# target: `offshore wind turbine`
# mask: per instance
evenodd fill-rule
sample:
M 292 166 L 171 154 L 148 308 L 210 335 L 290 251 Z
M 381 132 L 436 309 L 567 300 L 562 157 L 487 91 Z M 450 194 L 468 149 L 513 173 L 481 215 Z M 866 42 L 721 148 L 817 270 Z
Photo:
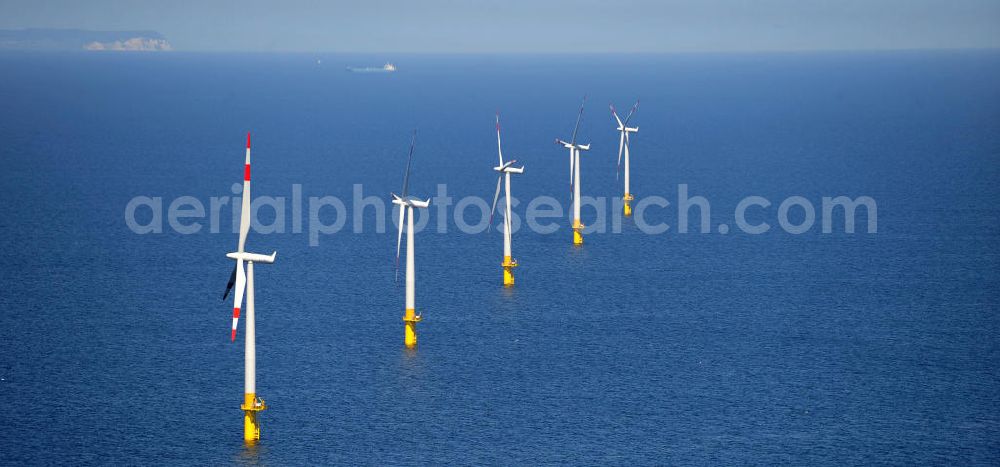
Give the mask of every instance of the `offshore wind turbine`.
M 244 401 L 240 408 L 244 411 L 244 441 L 254 442 L 260 439 L 260 428 L 257 413 L 266 409 L 266 403 L 256 395 L 255 360 L 256 353 L 255 346 L 254 270 L 254 263 L 272 264 L 275 260 L 276 252 L 268 255 L 245 252 L 245 245 L 250 226 L 250 132 L 247 136 L 239 235 L 237 251 L 225 255 L 236 262 L 223 296 L 223 301 L 235 285 L 231 340 L 235 341 L 238 322 L 245 291 L 246 293 L 246 316 Z
M 499 173 L 494 199 L 491 210 L 490 226 L 492 226 L 493 217 L 501 189 L 501 182 L 504 186 L 506 203 L 503 234 L 504 258 L 501 265 L 504 271 L 503 280 L 504 286 L 514 286 L 513 268 L 518 266 L 518 262 L 511 257 L 511 207 L 510 174 L 522 174 L 524 170 L 523 166 L 518 168 L 512 166 L 518 161 L 514 160 L 505 163 L 502 156 L 500 133 L 499 113 L 496 118 L 496 126 L 498 146 L 499 166 L 493 168 Z
M 628 123 L 639 105 L 638 99 L 623 122 L 619 117 L 616 112 L 614 105 L 610 105 L 611 112 L 618 124 L 617 130 L 620 132 L 620 141 L 618 157 L 618 170 L 616 173 L 616 181 L 621 170 L 622 156 L 624 151 L 624 194 L 623 198 L 624 204 L 624 216 L 629 217 L 632 213 L 631 202 L 634 198 L 630 191 L 630 166 L 629 133 L 638 133 L 638 127 L 627 127 Z
M 404 344 L 408 348 L 414 348 L 417 343 L 416 324 L 423 317 L 415 312 L 414 229 L 414 208 L 428 208 L 430 200 L 422 201 L 408 196 L 408 181 L 411 164 L 416 132 L 414 130 L 409 153 L 400 196 L 392 192 L 392 203 L 400 206 L 398 239 L 397 240 L 396 275 L 398 281 L 398 268 L 404 221 L 407 223 L 407 238 L 405 284 L 405 310 L 403 319 L 405 326 Z
M 586 95 L 581 105 L 570 143 L 557 138 L 555 143 L 560 144 L 569 149 L 570 155 L 570 181 L 573 200 L 573 245 L 582 245 L 583 241 L 582 231 L 585 226 L 580 221 L 580 151 L 586 151 L 590 149 L 590 144 L 583 145 L 576 143 L 576 137 L 581 120 L 586 100 Z

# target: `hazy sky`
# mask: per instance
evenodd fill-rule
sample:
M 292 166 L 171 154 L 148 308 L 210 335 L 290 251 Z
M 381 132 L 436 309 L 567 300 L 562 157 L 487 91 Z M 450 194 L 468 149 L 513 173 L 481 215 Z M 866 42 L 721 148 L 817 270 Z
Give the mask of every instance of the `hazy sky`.
M 177 50 L 206 51 L 465 52 L 646 52 L 803 50 L 826 49 L 995 48 L 1000 46 L 1000 0 L 576 0 L 420 0 L 288 1 L 94 0 L 78 1 L 0 0 L 0 29 L 43 27 L 113 30 L 148 29 L 162 32 Z

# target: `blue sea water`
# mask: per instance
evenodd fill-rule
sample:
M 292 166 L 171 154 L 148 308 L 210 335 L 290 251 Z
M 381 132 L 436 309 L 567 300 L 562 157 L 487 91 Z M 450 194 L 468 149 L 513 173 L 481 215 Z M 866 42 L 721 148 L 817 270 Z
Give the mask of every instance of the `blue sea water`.
M 183 54 L 0 54 L 0 373 L 0 464 L 538 464 L 759 464 L 1000 463 L 1000 53 L 989 51 L 857 53 L 580 56 L 407 56 Z M 244 134 L 253 131 L 253 195 L 291 198 L 293 184 L 301 184 L 303 197 L 332 195 L 350 201 L 356 183 L 368 197 L 399 190 L 410 130 L 419 129 L 410 192 L 430 198 L 443 183 L 453 198 L 493 196 L 495 156 L 494 111 L 502 112 L 505 153 L 527 167 L 512 183 L 520 214 L 534 196 L 568 199 L 566 152 L 552 140 L 569 137 L 581 96 L 589 95 L 580 138 L 593 144 L 582 163 L 584 195 L 620 196 L 615 176 L 617 138 L 607 104 L 625 109 L 639 96 L 632 164 L 636 197 L 664 196 L 672 206 L 648 210 L 647 218 L 674 226 L 662 235 L 646 235 L 626 218 L 619 234 L 589 234 L 583 248 L 572 248 L 566 220 L 555 234 L 516 232 L 517 286 L 501 288 L 499 233 L 464 234 L 448 216 L 446 234 L 430 228 L 417 234 L 417 308 L 424 312 L 415 353 L 403 349 L 403 289 L 394 283 L 395 227 L 377 233 L 374 209 L 363 212 L 364 233 L 351 233 L 353 222 L 310 247 L 307 233 L 293 233 L 290 211 L 282 233 L 250 233 L 252 251 L 279 251 L 276 264 L 257 266 L 258 394 L 267 401 L 261 443 L 249 448 L 242 443 L 243 324 L 236 344 L 229 341 L 232 300 L 220 301 L 236 242 L 228 210 L 223 210 L 221 232 L 175 233 L 136 235 L 125 225 L 125 206 L 136 196 L 175 198 L 229 196 L 242 175 Z M 863 213 L 854 234 L 845 233 L 839 216 L 830 235 L 820 230 L 822 196 L 871 196 L 878 204 L 876 233 L 868 233 Z M 711 233 L 677 232 L 677 185 L 711 200 Z M 816 225 L 795 236 L 777 227 L 777 205 L 789 196 L 804 196 L 816 206 Z M 754 194 L 771 200 L 770 208 L 754 208 L 752 221 L 772 224 L 767 234 L 719 233 L 741 198 Z M 399 73 L 351 75 L 344 66 L 376 65 L 393 58 Z

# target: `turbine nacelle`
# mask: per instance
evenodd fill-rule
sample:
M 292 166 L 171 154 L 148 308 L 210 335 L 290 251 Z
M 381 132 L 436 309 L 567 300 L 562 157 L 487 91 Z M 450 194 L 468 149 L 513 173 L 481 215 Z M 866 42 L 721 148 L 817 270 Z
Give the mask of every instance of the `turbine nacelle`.
M 501 166 L 497 166 L 492 169 L 497 172 L 506 173 L 514 173 L 518 174 L 523 173 L 524 168 L 523 166 L 518 168 L 512 167 L 517 161 L 516 160 L 512 160 L 505 163 Z
M 495 167 L 492 169 L 498 172 L 505 173 L 522 174 L 524 170 L 524 166 L 520 167 Z
M 616 131 L 622 132 L 622 131 L 630 133 L 635 133 L 639 131 L 639 127 L 624 127 L 620 125 L 619 126 Z
M 409 206 L 417 208 L 425 208 L 429 207 L 430 203 L 430 199 L 423 201 L 411 197 L 403 198 L 393 193 L 392 194 L 392 203 L 402 206 Z
M 245 252 L 232 252 L 225 255 L 231 259 L 259 263 L 271 264 L 275 261 L 276 255 L 276 251 L 269 255 L 260 254 Z
M 567 148 L 580 150 L 585 151 L 590 150 L 590 144 L 582 145 L 584 144 L 576 144 L 564 141 L 560 139 L 556 139 L 556 143 L 562 145 Z

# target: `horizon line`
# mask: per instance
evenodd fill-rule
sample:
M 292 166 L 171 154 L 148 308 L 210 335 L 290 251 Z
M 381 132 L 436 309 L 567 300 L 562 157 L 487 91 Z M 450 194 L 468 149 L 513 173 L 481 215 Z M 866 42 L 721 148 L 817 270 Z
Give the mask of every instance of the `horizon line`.
M 459 51 L 353 51 L 331 50 L 258 50 L 236 49 L 176 49 L 165 51 L 122 51 L 108 50 L 96 51 L 80 49 L 66 50 L 0 49 L 0 53 L 20 53 L 39 54 L 70 53 L 132 55 L 171 54 L 217 54 L 306 55 L 311 54 L 344 55 L 407 55 L 411 56 L 426 55 L 487 56 L 542 56 L 565 55 L 572 56 L 595 55 L 716 55 L 789 54 L 812 53 L 866 53 L 897 52 L 1000 51 L 1000 46 L 945 47 L 874 48 L 814 48 L 792 49 L 734 49 L 700 50 L 646 51 Z

